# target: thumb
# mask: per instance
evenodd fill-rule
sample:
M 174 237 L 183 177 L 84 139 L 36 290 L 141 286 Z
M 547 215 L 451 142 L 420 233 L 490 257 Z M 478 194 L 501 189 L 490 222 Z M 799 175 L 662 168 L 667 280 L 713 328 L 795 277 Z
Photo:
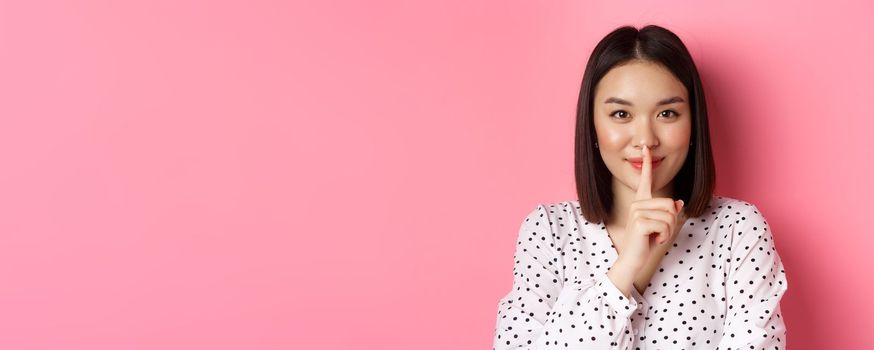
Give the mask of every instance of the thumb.
M 675 222 L 678 226 L 680 223 L 685 221 L 685 214 L 682 210 L 684 206 L 684 202 L 681 200 L 675 200 L 674 203 L 675 208 L 678 213 L 676 217 L 675 218 Z M 669 234 L 667 238 L 663 239 L 658 242 L 659 244 L 663 243 L 669 239 L 673 234 L 674 233 L 670 234 Z M 673 230 L 677 230 L 676 226 Z

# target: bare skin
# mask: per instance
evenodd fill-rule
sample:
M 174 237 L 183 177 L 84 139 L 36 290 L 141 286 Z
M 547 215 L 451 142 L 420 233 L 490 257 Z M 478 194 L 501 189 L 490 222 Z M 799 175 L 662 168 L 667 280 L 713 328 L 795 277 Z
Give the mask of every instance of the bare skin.
M 595 126 L 602 158 L 613 175 L 612 188 L 614 196 L 614 207 L 605 224 L 619 256 L 607 275 L 613 282 L 628 297 L 633 286 L 642 295 L 666 252 L 671 248 L 686 220 L 681 201 L 673 201 L 673 179 L 686 159 L 691 132 L 691 115 L 686 88 L 664 67 L 650 62 L 637 60 L 613 69 L 597 84 L 595 98 Z M 632 167 L 630 161 L 639 161 L 639 168 Z M 652 165 L 654 159 L 659 161 L 657 168 Z
M 650 281 L 666 252 L 670 249 L 686 219 L 682 201 L 671 201 L 674 210 L 654 209 L 669 212 L 674 224 L 667 224 L 664 228 L 642 227 L 635 227 L 630 223 L 632 233 L 627 233 L 623 228 L 614 227 L 614 232 L 608 232 L 617 250 L 619 257 L 607 274 L 614 283 L 626 296 L 630 297 L 630 290 L 633 286 L 642 295 L 648 286 Z M 651 158 L 645 148 L 644 155 L 643 176 L 635 196 L 637 203 L 652 203 L 651 184 Z M 648 249 L 644 251 L 645 260 L 635 259 L 634 256 L 641 256 L 640 253 L 626 253 L 626 247 L 635 244 L 634 240 L 641 241 L 641 237 Z M 640 249 L 628 249 L 631 251 Z M 636 222 L 636 218 L 631 220 Z

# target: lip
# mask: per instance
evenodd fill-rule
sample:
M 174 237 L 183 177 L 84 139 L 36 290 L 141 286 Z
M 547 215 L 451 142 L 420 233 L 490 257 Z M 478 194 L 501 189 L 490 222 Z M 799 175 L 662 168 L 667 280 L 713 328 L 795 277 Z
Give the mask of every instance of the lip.
M 638 170 L 642 170 L 643 160 L 642 158 L 628 158 L 627 160 L 632 167 Z M 655 169 L 661 163 L 664 158 L 665 157 L 660 157 L 662 158 L 653 159 L 652 164 L 652 169 Z

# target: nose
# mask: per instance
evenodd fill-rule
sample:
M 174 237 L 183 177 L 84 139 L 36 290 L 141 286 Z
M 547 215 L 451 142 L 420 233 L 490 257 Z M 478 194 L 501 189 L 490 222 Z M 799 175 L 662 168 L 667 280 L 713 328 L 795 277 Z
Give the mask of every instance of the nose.
M 652 122 L 646 118 L 638 118 L 638 122 L 635 128 L 634 139 L 631 141 L 635 148 L 642 149 L 643 145 L 647 145 L 647 147 L 651 149 L 657 146 L 658 142 L 656 134 L 653 128 Z

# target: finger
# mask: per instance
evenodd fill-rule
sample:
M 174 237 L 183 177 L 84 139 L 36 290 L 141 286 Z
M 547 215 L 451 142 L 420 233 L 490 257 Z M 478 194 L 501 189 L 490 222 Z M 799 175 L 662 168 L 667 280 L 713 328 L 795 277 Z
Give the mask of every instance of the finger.
M 668 212 L 672 214 L 677 215 L 678 211 L 676 203 L 678 203 L 670 198 L 651 198 L 651 199 L 636 201 L 632 202 L 630 209 L 631 211 L 638 210 L 662 210 Z
M 651 189 L 652 185 L 652 168 L 650 151 L 645 144 L 642 151 L 643 153 L 643 158 L 640 181 L 639 182 L 635 198 L 636 200 L 647 199 L 651 199 L 652 197 Z
M 654 235 L 656 237 L 656 241 L 661 244 L 663 242 L 669 237 L 670 233 L 670 224 L 662 220 L 653 219 L 647 218 L 641 218 L 639 222 L 642 226 L 644 228 L 644 232 L 651 237 Z
M 675 216 L 675 222 L 671 227 L 670 236 L 665 240 L 669 240 L 673 241 L 674 237 L 679 234 L 687 219 L 683 200 L 677 200 L 675 202 L 677 213 Z
M 675 201 L 675 203 L 678 221 L 682 222 L 686 220 L 687 219 L 685 209 L 684 202 L 681 200 Z
M 662 244 L 666 242 L 672 241 L 675 231 L 676 222 L 672 222 L 670 223 L 666 223 L 664 224 L 668 226 L 667 227 L 664 231 L 660 232 L 659 237 L 658 244 Z
M 653 220 L 665 223 L 669 229 L 665 232 L 668 236 L 660 235 L 660 243 L 662 239 L 663 240 L 670 239 L 671 234 L 675 228 L 677 223 L 677 219 L 675 215 L 661 210 L 648 210 L 636 212 L 637 217 L 643 218 L 649 220 Z
M 644 218 L 662 221 L 668 223 L 672 223 L 676 221 L 676 215 L 659 209 L 653 209 L 651 210 L 639 210 L 633 214 L 633 217 Z

